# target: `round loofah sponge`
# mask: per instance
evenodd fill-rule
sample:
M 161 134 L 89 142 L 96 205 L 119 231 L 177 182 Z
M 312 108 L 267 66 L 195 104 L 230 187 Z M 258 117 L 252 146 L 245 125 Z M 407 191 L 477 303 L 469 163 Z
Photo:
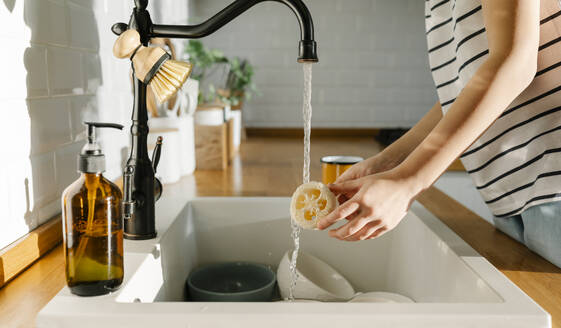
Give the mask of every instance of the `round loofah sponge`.
M 331 192 L 327 186 L 319 182 L 309 182 L 298 187 L 292 196 L 290 209 L 292 220 L 305 229 L 315 229 L 318 221 L 336 208 L 338 204 L 336 196 Z

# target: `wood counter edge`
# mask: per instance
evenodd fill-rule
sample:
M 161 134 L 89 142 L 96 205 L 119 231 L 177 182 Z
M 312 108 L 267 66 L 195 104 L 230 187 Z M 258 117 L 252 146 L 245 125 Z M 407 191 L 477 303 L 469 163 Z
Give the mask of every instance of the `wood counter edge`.
M 0 288 L 26 269 L 36 261 L 55 247 L 62 242 L 62 217 L 58 215 L 48 221 L 4 248 L 0 250 Z

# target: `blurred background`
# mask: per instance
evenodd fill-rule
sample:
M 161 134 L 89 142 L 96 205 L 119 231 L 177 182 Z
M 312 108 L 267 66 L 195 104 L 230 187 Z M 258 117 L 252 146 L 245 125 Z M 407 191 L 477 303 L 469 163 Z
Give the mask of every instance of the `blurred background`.
M 5 46 L 0 54 L 0 66 L 5 75 L 0 81 L 0 107 L 5 125 L 0 131 L 0 137 L 4 144 L 3 159 L 0 163 L 1 249 L 61 212 L 60 196 L 63 190 L 77 178 L 76 157 L 85 142 L 84 120 L 120 123 L 129 128 L 133 102 L 129 62 L 113 58 L 112 49 L 116 36 L 109 31 L 114 22 L 128 22 L 134 1 L 125 0 L 1 0 L 0 5 L 0 40 Z M 156 124 L 158 115 L 187 122 L 175 144 L 173 136 L 167 138 L 167 147 L 188 147 L 189 151 L 164 152 L 164 156 L 180 152 L 183 157 L 162 158 L 163 164 L 190 161 L 188 170 L 161 169 L 162 173 L 177 174 L 166 178 L 171 182 L 193 171 L 196 165 L 198 170 L 216 159 L 216 170 L 240 170 L 234 159 L 245 135 L 285 135 L 298 136 L 302 134 L 302 66 L 296 62 L 299 33 L 293 14 L 279 3 L 270 2 L 258 5 L 213 35 L 198 42 L 179 40 L 161 40 L 168 50 L 174 49 L 177 59 L 188 59 L 196 65 L 194 77 L 182 100 L 151 107 L 151 124 Z M 424 2 L 415 0 L 305 0 L 314 17 L 320 62 L 313 67 L 313 129 L 334 136 L 355 134 L 390 142 L 418 121 L 437 99 L 428 65 L 424 27 Z M 228 4 L 230 0 L 151 0 L 148 8 L 155 23 L 176 24 L 195 24 L 203 21 Z M 129 134 L 102 130 L 99 137 L 107 159 L 107 177 L 115 180 L 120 178 L 124 161 L 128 158 Z M 455 190 L 472 187 L 464 172 L 445 186 L 453 197 Z M 213 137 L 226 147 L 224 151 L 206 147 Z M 481 202 L 477 194 L 464 199 L 467 204 Z M 482 206 L 477 214 L 489 215 Z M 221 151 L 224 155 L 218 159 L 213 156 Z M 169 128 L 162 119 L 162 128 Z

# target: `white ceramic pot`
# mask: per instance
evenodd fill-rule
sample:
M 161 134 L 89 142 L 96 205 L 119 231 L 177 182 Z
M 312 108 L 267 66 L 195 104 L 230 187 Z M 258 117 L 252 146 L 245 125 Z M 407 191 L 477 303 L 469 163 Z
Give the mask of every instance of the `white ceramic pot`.
M 318 258 L 304 252 L 300 251 L 298 256 L 297 265 L 298 278 L 296 284 L 293 295 L 295 299 L 302 299 L 324 301 L 347 301 L 355 295 L 355 291 L 349 282 L 345 278 L 329 265 Z M 286 252 L 278 266 L 277 275 L 277 280 L 282 299 L 289 298 L 289 293 L 291 280 L 290 273 L 290 260 L 292 257 L 292 251 Z
M 228 105 L 219 106 L 221 105 L 217 105 L 212 107 L 207 107 L 196 110 L 194 115 L 195 117 L 195 124 L 199 125 L 203 125 L 216 126 L 221 125 L 226 122 L 231 118 L 231 107 Z
M 241 142 L 242 126 L 242 111 L 240 110 L 234 110 L 230 111 L 230 116 L 233 120 L 233 142 L 234 146 L 236 149 L 240 146 Z
M 181 144 L 179 130 L 175 129 L 152 129 L 148 135 L 148 148 L 149 154 L 152 154 L 159 136 L 163 137 L 161 156 L 156 175 L 163 184 L 168 184 L 178 182 L 181 176 L 180 159 L 177 149 L 179 149 Z
M 216 126 L 221 125 L 225 122 L 224 113 L 224 109 L 216 107 L 218 108 L 213 108 L 201 110 L 197 110 L 195 113 L 195 122 L 197 125 L 201 125 Z
M 194 114 L 198 105 L 199 82 L 199 81 L 192 79 L 188 79 L 185 83 L 182 88 L 183 93 L 185 94 L 187 99 L 185 111 L 184 112 L 182 107 L 182 112 L 190 115 Z

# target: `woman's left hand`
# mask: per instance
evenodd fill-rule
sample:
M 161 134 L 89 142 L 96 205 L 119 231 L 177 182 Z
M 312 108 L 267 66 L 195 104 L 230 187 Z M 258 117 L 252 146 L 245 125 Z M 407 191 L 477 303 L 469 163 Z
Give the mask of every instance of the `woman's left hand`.
M 324 230 L 338 221 L 346 218 L 350 221 L 338 228 L 329 231 L 329 236 L 346 241 L 355 241 L 373 239 L 396 227 L 406 214 L 415 196 L 421 191 L 413 185 L 410 179 L 401 178 L 391 171 L 367 176 L 359 179 L 328 185 L 331 190 L 344 202 L 332 212 L 318 222 L 318 228 Z

